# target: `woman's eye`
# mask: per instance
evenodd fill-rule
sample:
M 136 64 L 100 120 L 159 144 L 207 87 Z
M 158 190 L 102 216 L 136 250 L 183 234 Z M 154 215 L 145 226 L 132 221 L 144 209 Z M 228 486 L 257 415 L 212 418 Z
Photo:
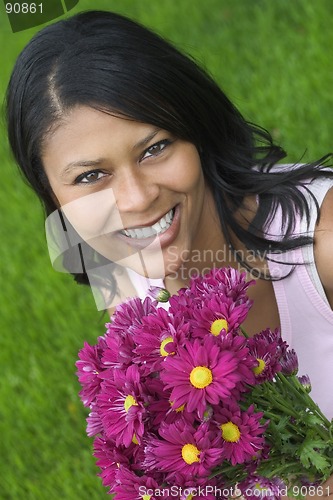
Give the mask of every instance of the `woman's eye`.
M 75 180 L 75 184 L 85 184 L 83 183 L 89 184 L 93 183 L 99 180 L 103 177 L 105 176 L 105 174 L 99 170 L 95 170 L 93 171 L 87 172 L 78 176 Z
M 172 142 L 168 139 L 164 139 L 154 144 L 145 150 L 144 154 L 141 158 L 141 160 L 157 156 Z

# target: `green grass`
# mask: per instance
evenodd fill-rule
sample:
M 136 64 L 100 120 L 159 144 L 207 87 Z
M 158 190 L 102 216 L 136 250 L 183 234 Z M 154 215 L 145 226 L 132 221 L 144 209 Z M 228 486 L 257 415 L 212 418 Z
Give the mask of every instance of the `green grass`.
M 97 470 L 92 457 L 92 441 L 85 436 L 85 412 L 77 396 L 79 388 L 75 375 L 74 363 L 84 340 L 92 342 L 103 332 L 105 319 L 96 309 L 90 290 L 76 285 L 69 276 L 54 272 L 49 262 L 44 238 L 42 209 L 32 193 L 22 182 L 9 155 L 6 141 L 1 140 L 0 147 L 2 181 L 0 203 L 1 268 L 0 362 L 1 370 L 0 395 L 0 500 L 96 500 L 107 496 L 96 475 Z M 333 32 L 332 27 L 333 3 L 329 0 L 160 0 L 81 0 L 73 12 L 94 8 L 108 8 L 128 15 L 155 29 L 194 56 L 212 73 L 247 118 L 270 129 L 276 139 L 289 151 L 289 161 L 298 160 L 307 149 L 306 160 L 315 159 L 333 149 Z M 1 3 L 0 10 L 1 77 L 0 90 L 2 96 L 16 56 L 37 29 L 12 34 Z

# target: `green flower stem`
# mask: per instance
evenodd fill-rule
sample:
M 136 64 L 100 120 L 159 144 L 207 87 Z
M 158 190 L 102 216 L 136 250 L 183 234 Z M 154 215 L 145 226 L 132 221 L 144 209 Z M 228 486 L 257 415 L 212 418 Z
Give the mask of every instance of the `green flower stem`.
M 269 474 L 266 474 L 266 477 L 270 478 L 277 477 L 285 476 L 291 472 L 294 478 L 297 475 L 301 477 L 305 475 L 306 475 L 307 471 L 305 469 L 302 471 L 296 471 L 298 470 L 300 465 L 299 462 L 294 461 L 287 464 L 282 464 L 281 466 L 281 460 L 278 459 L 277 462 L 278 462 L 278 466 L 272 469 Z M 260 472 L 260 467 L 259 465 L 258 472 Z M 267 463 L 268 465 L 268 460 Z
M 281 421 L 280 416 L 271 412 L 266 410 L 262 410 L 263 414 L 264 412 L 264 417 L 269 419 L 272 423 L 274 420 L 278 423 Z M 300 429 L 289 421 L 287 422 L 286 423 L 286 427 L 287 427 L 298 435 L 300 434 Z M 303 432 L 302 431 L 302 436 L 305 437 Z
M 243 326 L 240 326 L 240 329 L 242 333 L 245 338 L 249 338 L 249 336 L 246 331 L 241 327 Z
M 284 415 L 286 414 L 296 418 L 298 417 L 298 414 L 293 411 L 291 411 L 289 407 L 287 407 L 283 404 L 278 403 L 280 402 L 274 401 L 273 403 L 264 399 L 259 397 L 258 399 L 256 396 L 256 400 L 255 398 L 256 403 L 261 404 L 271 409 L 274 407 L 274 409 L 278 409 L 281 410 Z M 261 410 L 259 407 L 259 411 Z M 261 411 L 265 411 L 264 409 Z
M 299 417 L 298 413 L 290 406 L 286 403 L 285 399 L 281 398 L 281 394 L 275 387 L 274 383 L 271 383 L 268 387 L 265 383 L 261 384 L 262 388 L 263 396 L 267 398 L 266 405 L 269 406 L 280 409 L 282 412 L 294 417 L 297 418 Z M 256 400 L 256 394 L 255 397 Z
M 303 388 L 300 383 L 299 385 L 303 392 L 303 397 L 302 399 L 306 401 L 307 406 L 319 416 L 322 420 L 324 424 L 327 428 L 329 428 L 331 424 L 329 420 L 323 414 L 318 406 L 319 405 L 316 405 L 308 394 Z M 283 383 L 289 387 L 291 391 L 299 397 L 301 394 L 297 389 L 290 381 L 286 376 L 281 373 L 278 373 L 277 376 L 282 382 Z M 292 379 L 295 381 L 295 378 Z
M 329 430 L 330 439 L 333 441 L 333 418 L 332 421 L 330 425 Z

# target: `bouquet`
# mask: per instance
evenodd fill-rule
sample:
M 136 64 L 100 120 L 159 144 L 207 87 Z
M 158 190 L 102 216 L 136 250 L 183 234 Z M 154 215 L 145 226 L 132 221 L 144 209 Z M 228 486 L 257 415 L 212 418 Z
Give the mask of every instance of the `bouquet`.
M 116 500 L 156 500 L 160 498 L 186 500 L 225 498 L 240 495 L 249 499 L 268 496 L 274 499 L 286 494 L 302 497 L 311 487 L 315 488 L 333 473 L 333 426 L 309 396 L 310 382 L 307 376 L 298 377 L 297 355 L 282 339 L 278 330 L 267 329 L 249 338 L 241 327 L 252 304 L 247 295 L 247 289 L 254 282 L 246 282 L 245 274 L 230 268 L 222 268 L 191 279 L 190 285 L 169 298 L 164 289 L 150 291 L 155 298 L 131 299 L 117 307 L 105 333 L 93 347 L 85 343 L 77 361 L 78 375 L 82 388 L 80 395 L 84 405 L 90 409 L 87 428 L 87 436 L 94 436 L 94 453 L 103 483 Z M 157 302 L 169 299 L 168 311 Z

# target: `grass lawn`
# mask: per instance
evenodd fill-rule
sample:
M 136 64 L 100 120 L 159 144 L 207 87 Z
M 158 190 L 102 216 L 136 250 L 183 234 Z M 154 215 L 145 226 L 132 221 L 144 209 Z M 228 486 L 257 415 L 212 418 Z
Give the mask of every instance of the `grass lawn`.
M 0 500 L 99 500 L 107 495 L 99 480 L 92 455 L 92 441 L 85 436 L 85 418 L 87 414 L 77 396 L 79 388 L 76 378 L 74 364 L 84 340 L 92 342 L 103 332 L 107 317 L 97 311 L 90 290 L 76 285 L 68 275 L 56 273 L 49 262 L 43 229 L 43 213 L 38 201 L 21 179 L 9 154 L 3 129 L 0 149 L 2 180 L 0 199 L 0 231 L 1 241 L 0 268 L 1 282 L 0 357 L 1 376 L 0 389 Z M 290 161 L 297 161 L 306 152 L 303 160 L 315 159 L 333 150 L 333 32 L 332 27 L 333 3 L 329 0 L 160 0 L 81 0 L 71 13 L 94 8 L 114 10 L 128 15 L 153 28 L 200 61 L 218 81 L 247 118 L 269 129 L 277 141 L 288 150 Z M 0 8 L 0 37 L 1 55 L 0 92 L 2 97 L 16 56 L 37 29 L 12 34 L 2 2 Z

